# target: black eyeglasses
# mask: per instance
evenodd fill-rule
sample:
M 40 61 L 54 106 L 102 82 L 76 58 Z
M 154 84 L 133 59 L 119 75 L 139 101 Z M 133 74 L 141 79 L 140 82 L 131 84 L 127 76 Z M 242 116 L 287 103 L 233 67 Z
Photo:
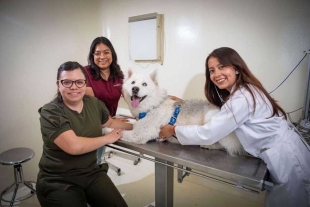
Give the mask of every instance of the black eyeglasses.
M 66 88 L 68 88 L 72 87 L 73 83 L 75 83 L 75 84 L 78 88 L 82 88 L 84 85 L 85 87 L 85 85 L 87 81 L 85 79 L 81 79 L 73 81 L 71 80 L 65 79 L 63 80 L 57 80 L 58 82 L 62 82 L 60 83 Z

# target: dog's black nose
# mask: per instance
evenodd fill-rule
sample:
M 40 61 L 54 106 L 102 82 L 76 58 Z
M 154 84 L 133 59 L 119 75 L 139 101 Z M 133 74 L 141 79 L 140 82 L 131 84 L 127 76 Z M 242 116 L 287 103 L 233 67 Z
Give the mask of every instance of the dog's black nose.
M 133 87 L 132 90 L 133 93 L 136 94 L 139 92 L 139 87 Z

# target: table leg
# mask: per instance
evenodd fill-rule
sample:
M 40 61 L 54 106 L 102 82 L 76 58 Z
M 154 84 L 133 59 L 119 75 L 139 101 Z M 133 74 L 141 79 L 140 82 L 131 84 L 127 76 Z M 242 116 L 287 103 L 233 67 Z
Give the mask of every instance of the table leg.
M 156 162 L 155 165 L 155 206 L 158 207 L 172 207 L 173 205 L 173 178 L 174 174 L 173 173 L 173 168 Z M 173 163 L 157 158 L 154 160 L 171 165 L 173 165 Z

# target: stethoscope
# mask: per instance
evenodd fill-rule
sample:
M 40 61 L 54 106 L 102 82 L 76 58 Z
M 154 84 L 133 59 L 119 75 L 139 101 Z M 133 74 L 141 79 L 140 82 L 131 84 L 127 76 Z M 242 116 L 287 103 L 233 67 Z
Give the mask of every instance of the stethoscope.
M 217 86 L 215 85 L 214 84 L 215 88 L 215 89 L 222 104 L 222 107 L 225 103 L 222 97 L 219 93 L 217 89 Z

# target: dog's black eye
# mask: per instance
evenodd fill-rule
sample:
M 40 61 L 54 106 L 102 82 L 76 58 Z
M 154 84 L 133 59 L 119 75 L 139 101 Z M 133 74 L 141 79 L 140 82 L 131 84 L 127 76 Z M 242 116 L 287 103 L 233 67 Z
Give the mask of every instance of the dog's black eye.
M 142 86 L 147 86 L 147 84 L 145 83 L 143 83 Z
M 135 81 L 132 81 L 131 84 L 135 84 Z

